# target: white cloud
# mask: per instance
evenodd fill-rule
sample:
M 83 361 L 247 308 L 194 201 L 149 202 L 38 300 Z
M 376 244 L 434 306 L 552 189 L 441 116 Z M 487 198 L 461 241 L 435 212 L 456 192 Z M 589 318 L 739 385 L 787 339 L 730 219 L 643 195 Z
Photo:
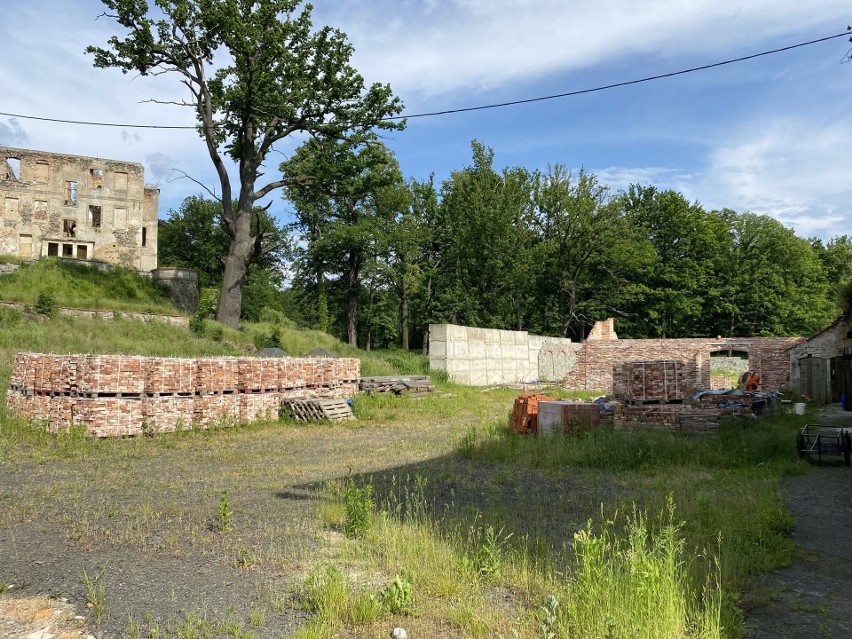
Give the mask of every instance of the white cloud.
M 406 0 L 392 7 L 386 3 L 349 3 L 325 9 L 319 16 L 344 29 L 356 47 L 356 64 L 371 81 L 388 82 L 405 97 L 426 97 L 458 92 L 470 94 L 627 57 L 645 55 L 668 57 L 677 62 L 686 55 L 705 56 L 710 63 L 734 50 L 749 51 L 774 37 L 806 33 L 810 27 L 832 28 L 834 19 L 839 31 L 845 28 L 848 5 L 844 0 L 753 0 L 747 3 L 718 0 L 692 0 L 683 3 L 670 0 L 610 0 L 604 3 L 597 0 L 450 0 L 439 4 Z
M 830 108 L 821 112 L 789 116 L 757 117 L 745 123 L 710 153 L 706 174 L 694 187 L 707 194 L 708 204 L 771 215 L 795 229 L 799 235 L 828 237 L 848 232 L 852 227 L 852 185 L 849 180 L 849 157 L 846 141 L 852 139 L 852 116 Z
M 0 122 L 0 144 L 7 146 L 18 147 L 27 147 L 29 140 L 27 133 L 16 118 L 9 118 L 6 123 Z
M 168 155 L 160 152 L 146 155 L 145 160 L 146 174 L 147 180 L 158 181 L 169 177 L 173 170 L 174 161 Z

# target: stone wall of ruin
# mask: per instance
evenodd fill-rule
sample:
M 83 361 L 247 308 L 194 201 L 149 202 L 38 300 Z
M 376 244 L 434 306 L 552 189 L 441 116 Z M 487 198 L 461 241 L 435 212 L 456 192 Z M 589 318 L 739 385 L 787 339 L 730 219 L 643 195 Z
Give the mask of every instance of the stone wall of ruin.
M 251 358 L 229 357 L 189 359 L 104 355 L 63 355 L 20 353 L 15 356 L 7 397 L 7 407 L 21 417 L 45 423 L 51 433 L 75 425 L 84 426 L 88 434 L 99 437 L 136 435 L 206 427 L 218 424 L 245 423 L 278 416 L 281 401 L 287 399 L 321 397 L 348 397 L 357 393 L 361 367 L 358 359 L 282 358 Z
M 50 256 L 102 261 L 145 272 L 157 268 L 158 199 L 160 190 L 144 185 L 144 170 L 142 164 L 5 147 L 0 147 L 0 253 L 15 255 L 28 259 Z

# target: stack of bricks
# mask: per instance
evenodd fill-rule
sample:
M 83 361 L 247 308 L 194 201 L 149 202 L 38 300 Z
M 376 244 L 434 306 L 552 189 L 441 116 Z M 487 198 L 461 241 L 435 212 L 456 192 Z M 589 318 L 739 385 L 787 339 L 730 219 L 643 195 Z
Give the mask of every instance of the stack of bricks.
M 171 396 L 194 395 L 197 389 L 197 383 L 196 378 L 197 372 L 196 360 L 175 358 L 148 358 L 144 387 L 146 395 L 153 396 Z
M 190 359 L 103 355 L 58 355 L 18 353 L 14 360 L 6 404 L 18 416 L 45 423 L 52 433 L 75 424 L 85 426 L 87 433 L 100 437 L 133 435 L 173 431 L 193 427 L 203 428 L 277 418 L 282 400 L 319 397 L 340 398 L 356 394 L 361 363 L 356 359 L 269 358 L 212 358 Z
M 628 362 L 614 368 L 613 376 L 616 396 L 622 397 L 625 401 L 635 403 L 646 403 L 651 402 L 664 403 L 681 402 L 691 394 L 686 368 L 681 361 L 638 361 Z
M 712 375 L 710 378 L 710 389 L 715 390 L 724 390 L 729 389 L 734 387 L 729 377 L 724 375 Z
M 538 410 L 539 402 L 556 401 L 556 398 L 548 396 L 536 394 L 526 394 L 515 399 L 511 424 L 514 431 L 520 434 L 538 434 Z
M 714 407 L 705 407 L 680 404 L 665 404 L 649 405 L 623 405 L 617 406 L 614 413 L 613 424 L 615 429 L 643 429 L 674 433 L 697 434 L 714 434 L 718 433 L 721 418 L 727 412 Z
M 691 368 L 680 361 L 665 360 L 628 362 L 614 367 L 613 378 L 617 396 L 625 402 L 614 411 L 613 424 L 616 429 L 632 429 L 636 428 L 675 433 L 702 434 L 713 434 L 718 432 L 721 417 L 725 412 L 713 406 L 691 403 L 697 369 L 700 363 L 697 357 Z

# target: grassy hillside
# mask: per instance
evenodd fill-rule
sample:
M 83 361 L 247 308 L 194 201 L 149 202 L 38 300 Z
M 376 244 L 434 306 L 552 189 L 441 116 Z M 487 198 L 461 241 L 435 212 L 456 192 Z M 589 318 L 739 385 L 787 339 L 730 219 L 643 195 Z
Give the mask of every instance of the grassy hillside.
M 238 331 L 209 320 L 205 322 L 203 336 L 175 327 L 127 321 L 108 325 L 110 330 L 103 330 L 104 323 L 96 321 L 79 321 L 65 318 L 33 323 L 28 320 L 39 316 L 9 312 L 0 319 L 7 331 L 0 339 L 3 361 L 9 361 L 9 352 L 20 350 L 55 352 L 87 352 L 182 356 L 231 355 L 250 353 L 263 346 L 278 346 L 293 356 L 302 356 L 316 348 L 328 349 L 344 357 L 356 357 L 362 360 L 362 373 L 366 375 L 425 374 L 428 368 L 426 358 L 419 354 L 392 350 L 367 352 L 351 347 L 324 332 L 300 328 L 280 314 L 271 313 L 267 322 L 243 323 Z M 44 258 L 33 264 L 23 264 L 17 272 L 0 277 L 0 301 L 20 302 L 38 308 L 40 296 L 53 305 L 89 309 L 174 314 L 182 314 L 169 299 L 166 292 L 155 282 L 123 268 L 102 272 L 83 264 L 68 263 L 54 258 Z M 22 262 L 14 258 L 1 258 L 6 262 Z
M 107 272 L 102 272 L 84 264 L 64 262 L 56 258 L 44 258 L 33 264 L 23 264 L 17 272 L 0 277 L 0 301 L 13 301 L 32 305 L 37 303 L 40 295 L 49 295 L 56 305 L 88 309 L 144 312 L 181 315 L 181 311 L 170 301 L 167 294 L 157 283 L 130 270 L 119 267 Z M 7 262 L 16 260 L 3 259 Z

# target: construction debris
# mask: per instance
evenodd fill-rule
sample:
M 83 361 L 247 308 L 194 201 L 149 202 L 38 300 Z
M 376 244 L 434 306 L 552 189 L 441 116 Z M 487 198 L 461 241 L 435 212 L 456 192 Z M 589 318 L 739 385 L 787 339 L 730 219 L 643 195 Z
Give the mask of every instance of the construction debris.
M 557 398 L 535 394 L 527 394 L 516 398 L 514 405 L 511 426 L 514 431 L 520 434 L 537 434 L 538 430 L 538 410 L 539 402 L 548 401 L 557 401 Z
M 581 426 L 597 426 L 601 419 L 601 409 L 597 403 L 565 401 L 543 401 L 539 400 L 538 405 L 537 430 L 539 434 L 552 434 L 562 432 L 567 432 Z
M 410 375 L 408 376 L 383 376 L 361 377 L 359 383 L 359 391 L 371 394 L 392 393 L 396 395 L 421 396 L 433 392 L 435 388 L 428 376 L 418 375 Z
M 303 422 L 320 420 L 337 421 L 349 421 L 355 419 L 351 405 L 344 399 L 306 399 L 304 400 L 285 400 L 282 404 L 284 410 L 295 420 Z

